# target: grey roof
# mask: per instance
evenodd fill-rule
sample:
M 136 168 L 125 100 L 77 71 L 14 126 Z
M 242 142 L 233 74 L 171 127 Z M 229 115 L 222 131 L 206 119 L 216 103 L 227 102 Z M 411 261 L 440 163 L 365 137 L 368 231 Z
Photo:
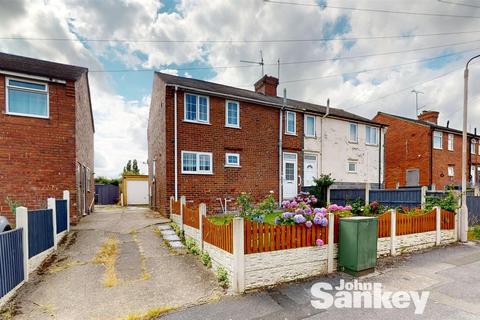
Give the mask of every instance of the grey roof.
M 224 95 L 233 96 L 250 100 L 254 100 L 260 103 L 275 106 L 282 106 L 284 98 L 276 96 L 270 96 L 248 90 L 196 79 L 183 77 L 157 72 L 155 73 L 168 85 L 176 85 L 199 90 L 207 91 Z M 287 99 L 287 107 L 302 112 L 310 112 L 322 115 L 326 114 L 326 106 L 314 104 L 292 99 Z M 386 126 L 364 117 L 359 116 L 341 109 L 329 107 L 329 115 L 335 117 L 360 122 L 366 123 L 378 126 Z
M 64 80 L 77 80 L 84 73 L 88 71 L 87 68 L 52 62 L 48 61 L 31 58 L 15 55 L 0 52 L 0 70 L 23 73 L 31 75 L 42 76 L 50 78 L 54 78 Z
M 457 134 L 461 134 L 464 133 L 460 130 L 436 124 L 423 120 L 418 119 L 414 119 L 402 116 L 392 114 L 383 112 L 378 112 L 379 115 L 384 115 L 388 116 L 393 117 L 407 121 L 408 121 L 421 125 L 427 126 L 433 128 L 437 130 L 449 132 Z M 468 135 L 477 137 L 480 135 L 476 135 L 473 133 L 468 133 Z

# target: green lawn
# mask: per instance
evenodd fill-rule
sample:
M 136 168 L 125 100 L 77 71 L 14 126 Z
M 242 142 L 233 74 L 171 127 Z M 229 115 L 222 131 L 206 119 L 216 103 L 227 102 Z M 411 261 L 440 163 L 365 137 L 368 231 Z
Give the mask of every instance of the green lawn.
M 231 222 L 234 216 L 233 214 L 221 214 L 223 215 L 218 215 L 210 216 L 209 219 L 212 223 L 219 225 L 227 224 Z M 283 213 L 280 211 L 278 211 L 271 214 L 267 214 L 265 217 L 264 223 L 274 225 L 275 223 L 275 219 L 276 217 L 281 215 Z

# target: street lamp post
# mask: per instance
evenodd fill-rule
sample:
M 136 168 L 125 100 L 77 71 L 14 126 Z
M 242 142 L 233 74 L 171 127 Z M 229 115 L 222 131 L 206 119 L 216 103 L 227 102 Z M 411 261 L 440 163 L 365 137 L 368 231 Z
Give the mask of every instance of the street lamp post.
M 468 226 L 468 210 L 466 201 L 467 199 L 467 121 L 468 99 L 468 83 L 469 71 L 468 67 L 471 61 L 475 59 L 480 57 L 480 55 L 476 55 L 468 60 L 465 67 L 464 74 L 464 94 L 463 117 L 463 123 L 462 146 L 462 191 L 461 195 L 462 205 L 461 209 L 460 230 L 461 230 L 460 237 L 461 242 L 467 242 Z

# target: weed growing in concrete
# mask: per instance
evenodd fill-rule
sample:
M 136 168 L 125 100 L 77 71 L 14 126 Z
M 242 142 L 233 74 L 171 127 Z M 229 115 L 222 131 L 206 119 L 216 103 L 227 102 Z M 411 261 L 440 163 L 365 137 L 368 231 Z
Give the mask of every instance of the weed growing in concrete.
M 208 253 L 209 252 L 203 251 L 200 256 L 202 262 L 207 268 L 211 268 L 212 265 L 211 258 Z
M 163 307 L 153 308 L 144 313 L 140 314 L 130 314 L 126 317 L 125 318 L 121 318 L 121 320 L 151 320 L 156 318 L 163 314 L 171 311 L 175 309 L 175 307 L 165 306 Z
M 202 252 L 201 251 L 197 246 L 195 240 L 191 238 L 187 238 L 185 241 L 185 245 L 190 253 L 194 255 L 198 255 Z
M 226 288 L 228 288 L 229 284 L 229 278 L 228 273 L 226 269 L 222 267 L 219 267 L 216 273 L 217 279 L 221 287 Z
M 104 286 L 108 287 L 112 287 L 118 285 L 118 278 L 116 272 L 115 266 L 118 255 L 118 246 L 119 242 L 117 238 L 111 235 L 103 244 L 93 260 L 93 263 L 98 264 L 102 264 L 105 268 L 105 272 L 103 282 Z

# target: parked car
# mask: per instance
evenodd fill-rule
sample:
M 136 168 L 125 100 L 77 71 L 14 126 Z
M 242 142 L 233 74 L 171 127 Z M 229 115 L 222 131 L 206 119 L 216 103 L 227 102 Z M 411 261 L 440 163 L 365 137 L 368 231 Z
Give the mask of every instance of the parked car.
M 8 231 L 12 229 L 10 224 L 9 223 L 7 218 L 3 216 L 0 216 L 0 232 L 3 232 Z

